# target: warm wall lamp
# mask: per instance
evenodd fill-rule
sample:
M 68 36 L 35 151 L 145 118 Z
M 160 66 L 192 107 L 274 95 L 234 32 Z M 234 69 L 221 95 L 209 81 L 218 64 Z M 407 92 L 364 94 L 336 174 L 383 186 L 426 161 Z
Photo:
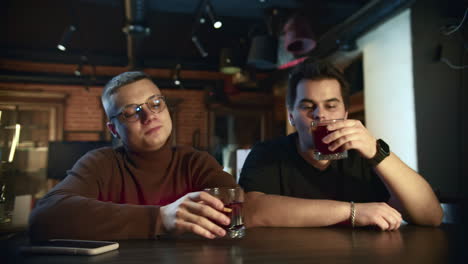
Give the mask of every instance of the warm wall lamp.
M 81 56 L 80 57 L 80 62 L 77 66 L 77 67 L 74 72 L 74 75 L 78 77 L 81 76 L 82 76 L 83 72 L 83 66 L 88 63 L 88 57 L 84 55 L 83 55 Z
M 183 88 L 183 86 L 180 78 L 181 64 L 177 64 L 174 69 L 172 75 L 173 80 L 174 84 L 175 85 Z
M 74 73 L 75 76 L 81 76 L 82 74 L 83 67 L 82 63 L 80 63 L 75 70 Z
M 241 70 L 239 59 L 239 54 L 234 49 L 228 48 L 223 48 L 222 50 L 221 48 L 220 61 L 220 71 L 223 73 L 232 75 L 233 74 L 239 73 Z
M 62 51 L 66 51 L 67 48 L 70 43 L 71 38 L 73 34 L 77 29 L 74 25 L 71 25 L 67 27 L 63 33 L 60 41 L 57 46 L 58 49 Z

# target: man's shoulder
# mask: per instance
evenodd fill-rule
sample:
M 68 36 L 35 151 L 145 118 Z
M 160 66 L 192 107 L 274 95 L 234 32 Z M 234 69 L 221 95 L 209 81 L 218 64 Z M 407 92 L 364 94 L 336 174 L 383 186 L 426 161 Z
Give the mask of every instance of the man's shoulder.
M 171 148 L 173 153 L 175 153 L 179 155 L 196 155 L 206 153 L 206 151 L 195 149 L 194 147 L 186 145 L 176 145 Z
M 109 168 L 114 167 L 118 160 L 122 160 L 122 157 L 124 153 L 124 150 L 119 148 L 115 149 L 107 146 L 94 149 L 89 151 L 78 159 L 71 168 L 71 172 L 82 175 L 86 175 L 88 174 L 93 175 L 97 175 L 96 173 L 101 176 L 105 173 L 102 172 L 110 172 Z
M 284 153 L 293 149 L 294 143 L 295 134 L 289 134 L 291 135 L 282 136 L 272 139 L 260 142 L 254 145 L 253 150 L 257 150 L 257 151 L 261 150 L 267 152 L 274 152 L 271 154 L 279 154 L 277 153 L 278 151 Z
M 98 161 L 107 160 L 113 157 L 123 155 L 125 151 L 123 147 L 118 147 L 114 148 L 110 146 L 103 146 L 105 147 L 101 147 L 88 151 L 81 159 Z
M 119 153 L 123 153 L 125 151 L 123 147 L 122 146 L 114 148 L 115 147 L 109 146 L 103 146 L 105 147 L 100 147 L 89 151 L 89 153 L 99 154 L 106 155 Z
M 209 158 L 212 156 L 206 151 L 197 149 L 191 146 L 182 145 L 172 146 L 172 151 L 173 155 L 179 158 L 181 158 L 185 160 L 190 159 L 198 159 Z
M 191 170 L 206 169 L 210 169 L 214 168 L 222 170 L 221 166 L 211 154 L 204 150 L 197 149 L 190 146 L 174 146 L 172 148 L 173 158 L 173 162 L 175 162 L 180 166 L 189 168 Z

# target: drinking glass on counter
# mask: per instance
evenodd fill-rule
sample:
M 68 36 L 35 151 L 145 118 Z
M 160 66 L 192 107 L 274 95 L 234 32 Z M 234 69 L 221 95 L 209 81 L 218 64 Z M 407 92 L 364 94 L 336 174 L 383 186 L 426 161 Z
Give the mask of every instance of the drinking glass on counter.
M 214 188 L 207 188 L 203 190 L 207 192 L 222 201 L 224 205 L 223 213 L 230 218 L 230 224 L 223 227 L 226 231 L 226 237 L 231 238 L 242 238 L 245 234 L 245 227 L 243 222 L 242 207 L 244 200 L 244 193 L 242 189 L 238 187 L 234 188 L 224 187 L 218 187 Z

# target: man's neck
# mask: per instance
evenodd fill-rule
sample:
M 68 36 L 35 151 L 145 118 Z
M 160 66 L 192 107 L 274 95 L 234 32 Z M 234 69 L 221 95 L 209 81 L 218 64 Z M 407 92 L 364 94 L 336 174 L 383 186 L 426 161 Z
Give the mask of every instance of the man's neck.
M 315 150 L 312 148 L 307 147 L 305 144 L 301 143 L 299 138 L 297 138 L 296 145 L 299 155 L 305 159 L 309 164 L 318 169 L 322 171 L 326 169 L 329 165 L 331 161 L 329 160 L 317 160 L 313 159 Z

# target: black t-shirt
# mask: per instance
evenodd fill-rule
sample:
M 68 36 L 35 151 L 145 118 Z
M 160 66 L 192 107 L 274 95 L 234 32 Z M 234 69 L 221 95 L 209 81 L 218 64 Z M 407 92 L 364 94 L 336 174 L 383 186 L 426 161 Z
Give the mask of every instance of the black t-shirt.
M 366 160 L 361 157 L 357 151 L 353 150 L 348 151 L 348 158 L 334 161 L 323 171 L 318 170 L 303 159 L 298 153 L 296 143 L 298 135 L 296 133 L 274 140 L 260 143 L 255 145 L 245 161 L 240 177 L 239 183 L 247 192 L 256 191 L 264 193 L 311 199 L 326 199 L 343 201 L 366 202 L 387 202 L 390 196 L 384 184 L 376 174 Z

